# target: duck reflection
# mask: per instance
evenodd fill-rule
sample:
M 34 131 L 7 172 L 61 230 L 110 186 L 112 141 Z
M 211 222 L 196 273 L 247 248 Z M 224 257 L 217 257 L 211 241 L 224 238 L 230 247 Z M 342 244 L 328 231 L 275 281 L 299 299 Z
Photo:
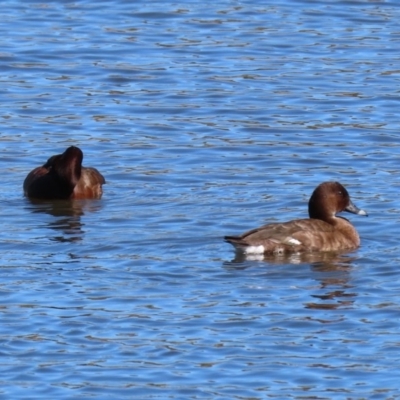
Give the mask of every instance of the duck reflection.
M 257 259 L 249 258 L 249 256 L 242 253 L 238 252 L 230 263 L 225 263 L 225 267 L 239 270 L 254 267 L 254 261 L 266 263 L 276 271 L 275 266 L 280 269 L 285 266 L 285 275 L 288 269 L 295 268 L 299 265 L 308 265 L 311 271 L 311 277 L 319 283 L 317 288 L 313 287 L 314 293 L 310 293 L 312 301 L 304 303 L 304 307 L 308 309 L 315 309 L 324 310 L 335 309 L 352 306 L 357 295 L 352 289 L 354 287 L 350 284 L 351 274 L 354 264 L 358 258 L 356 255 L 343 252 L 319 252 L 283 255 L 265 255 Z
M 52 240 L 62 242 L 77 242 L 82 240 L 85 232 L 83 228 L 83 224 L 80 218 L 87 212 L 97 212 L 101 207 L 101 201 L 85 200 L 49 200 L 27 199 L 28 204 L 27 209 L 33 213 L 41 213 L 48 214 L 54 217 L 48 224 L 48 227 L 59 233 L 50 239 Z
M 250 261 L 262 261 L 267 263 L 276 265 L 291 264 L 300 264 L 333 265 L 340 264 L 346 260 L 351 259 L 348 255 L 348 251 L 337 252 L 308 252 L 298 253 L 276 254 L 246 254 L 240 251 L 237 251 L 234 258 L 230 264 L 243 263 Z
M 314 309 L 336 309 L 346 307 L 351 307 L 354 303 L 357 294 L 352 290 L 353 286 L 349 282 L 351 277 L 350 274 L 357 257 L 353 256 L 351 257 L 343 254 L 334 258 L 329 262 L 311 264 L 311 269 L 316 280 L 320 281 L 319 292 L 321 293 L 311 295 L 311 297 L 316 300 L 305 304 L 305 308 Z

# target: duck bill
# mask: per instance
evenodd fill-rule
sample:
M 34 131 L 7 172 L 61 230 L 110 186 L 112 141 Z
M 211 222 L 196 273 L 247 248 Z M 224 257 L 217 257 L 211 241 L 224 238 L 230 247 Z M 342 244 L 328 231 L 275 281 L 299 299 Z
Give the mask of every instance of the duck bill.
M 350 201 L 349 205 L 345 208 L 345 211 L 359 215 L 368 216 L 367 212 L 361 209 L 360 209 L 356 206 Z

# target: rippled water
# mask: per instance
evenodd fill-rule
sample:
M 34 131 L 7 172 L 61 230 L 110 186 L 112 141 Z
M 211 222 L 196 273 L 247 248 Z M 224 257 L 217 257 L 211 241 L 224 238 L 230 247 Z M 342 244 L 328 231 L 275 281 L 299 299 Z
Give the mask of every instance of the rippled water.
M 388 1 L 276 1 L 263 4 L 255 0 L 210 2 L 39 1 L 5 2 L 2 8 L 0 64 L 1 133 L 0 144 L 4 187 L 0 194 L 2 260 L 0 286 L 1 399 L 61 398 L 176 399 L 399 399 L 398 366 L 400 292 L 398 287 L 399 159 L 398 110 L 399 82 L 400 4 Z M 370 213 L 368 218 L 349 215 L 361 236 L 362 246 L 354 252 L 336 255 L 326 254 L 259 261 L 236 259 L 232 248 L 221 239 L 225 234 L 237 234 L 266 222 L 306 217 L 308 198 L 315 186 L 325 180 L 338 180 L 346 186 L 356 204 Z M 107 178 L 102 201 L 33 203 L 22 197 L 22 182 L 28 171 L 73 143 L 84 149 L 85 165 L 97 167 Z

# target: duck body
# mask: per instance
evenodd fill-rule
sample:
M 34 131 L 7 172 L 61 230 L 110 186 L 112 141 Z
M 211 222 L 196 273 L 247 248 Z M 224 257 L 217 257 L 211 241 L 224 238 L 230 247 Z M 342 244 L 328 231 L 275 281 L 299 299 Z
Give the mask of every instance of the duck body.
M 340 212 L 346 211 L 360 215 L 368 215 L 365 211 L 358 208 L 353 204 L 346 189 L 339 182 L 324 182 L 315 189 L 309 201 L 309 214 L 310 218 L 293 220 L 288 222 L 268 224 L 246 232 L 239 236 L 226 236 L 224 239 L 238 250 L 248 254 L 278 254 L 320 251 L 335 251 L 355 249 L 360 246 L 360 238 L 354 226 L 345 218 L 335 215 Z
M 50 157 L 45 164 L 32 170 L 25 179 L 23 185 L 24 195 L 31 198 L 42 199 L 99 199 L 102 195 L 102 185 L 106 183 L 104 178 L 96 168 L 82 167 L 83 153 L 78 147 L 72 146 L 66 149 L 64 153 Z

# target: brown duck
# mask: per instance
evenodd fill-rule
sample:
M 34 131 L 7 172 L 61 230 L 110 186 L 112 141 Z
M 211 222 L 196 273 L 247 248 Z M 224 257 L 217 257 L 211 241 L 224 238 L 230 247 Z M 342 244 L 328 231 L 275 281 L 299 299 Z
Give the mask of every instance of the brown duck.
M 282 223 L 271 223 L 251 230 L 239 236 L 225 236 L 225 241 L 231 244 L 238 250 L 248 254 L 275 254 L 296 253 L 318 251 L 335 251 L 356 249 L 360 244 L 360 238 L 355 228 L 347 219 L 336 215 L 344 210 L 355 214 L 367 216 L 366 212 L 358 208 L 353 204 L 347 191 L 339 182 L 323 182 L 315 189 L 308 203 L 309 219 L 300 219 Z
M 82 167 L 83 153 L 79 148 L 71 145 L 64 153 L 52 156 L 48 160 L 44 165 L 36 168 L 29 173 L 25 179 L 23 185 L 24 193 L 27 197 L 39 199 L 99 199 L 102 195 L 102 185 L 106 183 L 104 178 L 96 168 Z

